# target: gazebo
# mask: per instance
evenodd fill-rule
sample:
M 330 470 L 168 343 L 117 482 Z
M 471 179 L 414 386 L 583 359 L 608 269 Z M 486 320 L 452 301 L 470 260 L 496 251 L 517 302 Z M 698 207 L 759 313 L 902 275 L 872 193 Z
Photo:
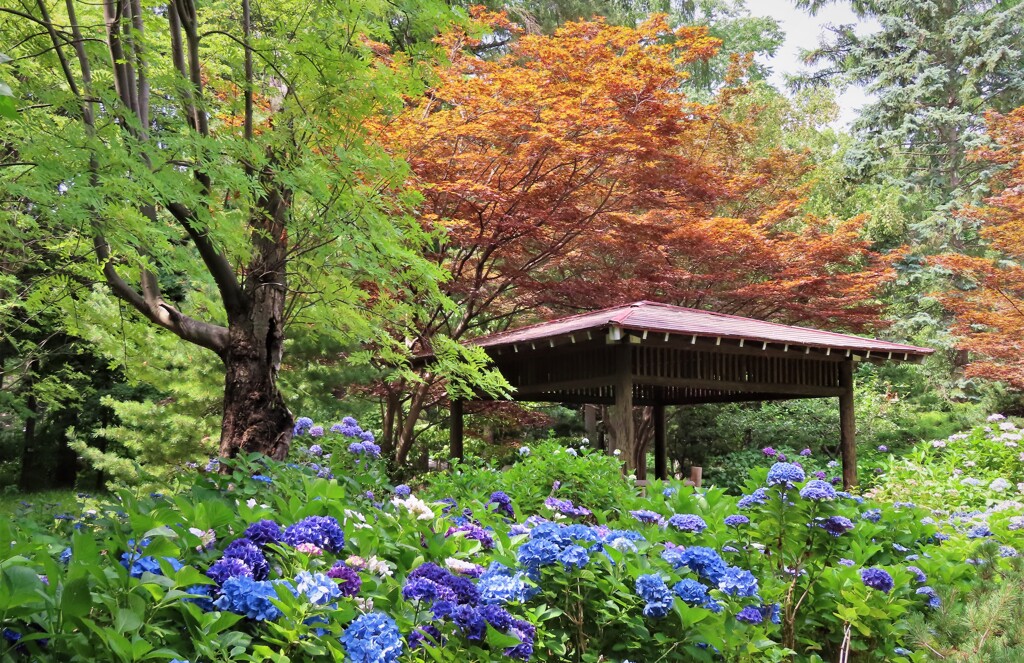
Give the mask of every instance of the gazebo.
M 517 328 L 472 340 L 471 344 L 484 348 L 498 370 L 515 389 L 514 401 L 608 405 L 612 447 L 630 451 L 634 442 L 633 406 L 653 406 L 655 477 L 665 479 L 668 473 L 665 433 L 665 407 L 671 405 L 838 397 L 843 482 L 847 488 L 857 483 L 853 378 L 853 362 L 920 362 L 932 349 L 645 301 L 641 301 Z M 450 455 L 463 458 L 463 401 L 455 400 L 451 406 Z

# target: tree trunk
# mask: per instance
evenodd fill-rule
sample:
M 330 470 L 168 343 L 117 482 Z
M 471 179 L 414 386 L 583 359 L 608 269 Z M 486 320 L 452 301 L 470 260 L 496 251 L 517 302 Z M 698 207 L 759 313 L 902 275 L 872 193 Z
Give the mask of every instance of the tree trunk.
M 415 439 L 415 426 L 423 409 L 430 387 L 429 383 L 425 380 L 413 389 L 409 402 L 409 411 L 405 420 L 405 424 L 400 432 L 396 451 L 395 462 L 396 468 L 401 468 L 406 464 L 413 443 Z
M 222 355 L 226 370 L 223 420 L 220 447 L 220 457 L 231 458 L 240 453 L 259 452 L 277 460 L 283 460 L 290 449 L 294 420 L 276 384 L 283 353 L 286 278 L 285 269 L 287 256 L 286 221 L 290 206 L 290 196 L 274 184 L 272 172 L 264 172 L 261 179 L 265 187 L 255 211 L 260 217 L 253 220 L 252 225 L 263 230 L 253 240 L 255 251 L 243 285 L 243 296 L 229 312 L 228 340 Z

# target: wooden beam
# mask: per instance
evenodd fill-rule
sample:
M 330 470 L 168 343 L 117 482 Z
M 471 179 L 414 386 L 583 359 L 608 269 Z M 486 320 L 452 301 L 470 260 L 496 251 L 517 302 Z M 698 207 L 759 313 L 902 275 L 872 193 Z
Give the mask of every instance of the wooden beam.
M 672 387 L 686 387 L 724 391 L 775 394 L 783 394 L 807 397 L 817 397 L 840 396 L 844 390 L 839 386 L 799 385 L 784 383 L 779 384 L 692 379 L 667 378 L 644 376 L 637 380 L 645 384 Z
M 840 426 L 840 445 L 844 488 L 848 490 L 857 485 L 856 425 L 854 404 L 853 371 L 853 361 L 844 361 L 840 366 L 840 384 L 843 391 L 839 396 Z
M 654 429 L 655 478 L 663 481 L 668 479 L 667 463 L 666 426 L 665 407 L 662 403 L 653 406 Z
M 464 434 L 463 419 L 464 402 L 460 399 L 453 399 L 451 402 L 450 419 L 450 455 L 452 459 L 464 460 L 463 436 Z

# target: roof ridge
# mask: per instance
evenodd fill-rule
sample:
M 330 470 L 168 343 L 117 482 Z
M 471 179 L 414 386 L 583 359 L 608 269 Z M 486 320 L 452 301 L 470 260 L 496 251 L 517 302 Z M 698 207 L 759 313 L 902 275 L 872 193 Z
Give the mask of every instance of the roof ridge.
M 484 338 L 490 339 L 499 338 L 502 336 L 520 332 L 545 325 L 559 323 L 584 317 L 591 316 L 605 312 L 610 312 L 617 309 L 629 308 L 638 302 L 634 302 L 579 313 L 550 320 L 542 321 L 493 333 L 481 336 L 469 340 L 473 341 Z M 608 322 L 614 322 L 614 319 L 609 319 Z

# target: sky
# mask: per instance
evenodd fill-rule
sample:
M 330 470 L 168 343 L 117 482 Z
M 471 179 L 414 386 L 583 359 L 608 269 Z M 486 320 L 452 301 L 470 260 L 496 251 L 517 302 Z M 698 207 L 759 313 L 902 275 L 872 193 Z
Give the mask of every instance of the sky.
M 805 68 L 799 60 L 798 54 L 801 49 L 810 49 L 816 46 L 826 32 L 825 26 L 860 22 L 843 2 L 819 10 L 817 15 L 812 17 L 802 10 L 795 9 L 792 0 L 747 0 L 747 6 L 752 15 L 771 16 L 779 21 L 786 36 L 786 41 L 774 58 L 762 59 L 774 70 L 770 82 L 780 89 L 785 89 L 785 75 L 797 73 Z M 857 109 L 869 99 L 862 88 L 848 88 L 837 100 L 840 107 L 840 116 L 835 126 L 846 128 L 855 117 Z M 869 31 L 872 26 L 866 23 L 862 29 Z

